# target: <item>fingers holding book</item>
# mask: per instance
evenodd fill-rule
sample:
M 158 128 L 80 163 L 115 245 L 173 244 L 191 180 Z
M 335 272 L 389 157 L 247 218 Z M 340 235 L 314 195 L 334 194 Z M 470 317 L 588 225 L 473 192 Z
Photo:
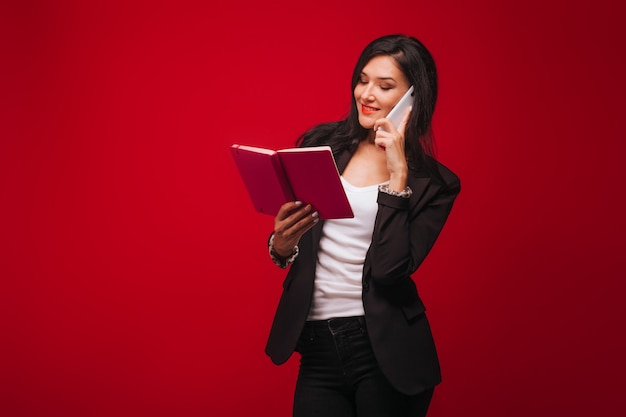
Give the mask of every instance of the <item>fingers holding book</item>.
M 280 256 L 287 256 L 292 253 L 293 249 L 298 243 L 302 235 L 316 224 L 319 220 L 318 212 L 314 210 L 312 206 L 299 201 L 289 202 L 282 205 L 274 220 L 274 249 Z

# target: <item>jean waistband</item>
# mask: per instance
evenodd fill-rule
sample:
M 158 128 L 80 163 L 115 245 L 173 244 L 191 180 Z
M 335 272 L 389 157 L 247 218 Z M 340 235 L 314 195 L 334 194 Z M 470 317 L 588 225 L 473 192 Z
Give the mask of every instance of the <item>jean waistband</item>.
M 307 321 L 304 327 L 308 327 L 316 329 L 325 329 L 329 330 L 333 333 L 340 331 L 352 330 L 360 328 L 364 330 L 366 329 L 365 318 L 364 316 L 356 316 L 354 317 L 340 317 L 323 320 Z

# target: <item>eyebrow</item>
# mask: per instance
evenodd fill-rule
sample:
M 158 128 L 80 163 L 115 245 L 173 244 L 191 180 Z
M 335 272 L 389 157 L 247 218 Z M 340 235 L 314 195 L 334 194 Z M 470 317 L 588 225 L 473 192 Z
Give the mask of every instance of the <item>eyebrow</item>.
M 390 80 L 396 82 L 396 80 L 394 78 L 390 77 L 373 77 L 376 78 L 379 80 Z M 361 75 L 364 75 L 369 77 L 365 72 L 361 72 Z

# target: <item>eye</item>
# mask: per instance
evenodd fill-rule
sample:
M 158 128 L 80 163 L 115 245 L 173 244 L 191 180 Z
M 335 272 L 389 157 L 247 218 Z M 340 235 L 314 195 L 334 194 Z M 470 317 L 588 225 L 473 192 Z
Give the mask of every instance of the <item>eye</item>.
M 381 89 L 385 91 L 391 90 L 392 88 L 393 87 L 385 86 L 380 86 Z

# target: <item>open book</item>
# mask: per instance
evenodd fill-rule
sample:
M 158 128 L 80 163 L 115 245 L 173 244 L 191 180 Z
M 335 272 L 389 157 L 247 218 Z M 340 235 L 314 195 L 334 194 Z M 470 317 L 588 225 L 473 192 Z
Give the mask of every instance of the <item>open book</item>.
M 281 205 L 289 201 L 300 201 L 311 204 L 318 212 L 321 219 L 353 218 L 354 216 L 341 182 L 330 146 L 295 148 L 283 149 L 278 151 L 256 147 L 234 144 L 230 150 L 256 211 L 271 215 L 276 215 Z

